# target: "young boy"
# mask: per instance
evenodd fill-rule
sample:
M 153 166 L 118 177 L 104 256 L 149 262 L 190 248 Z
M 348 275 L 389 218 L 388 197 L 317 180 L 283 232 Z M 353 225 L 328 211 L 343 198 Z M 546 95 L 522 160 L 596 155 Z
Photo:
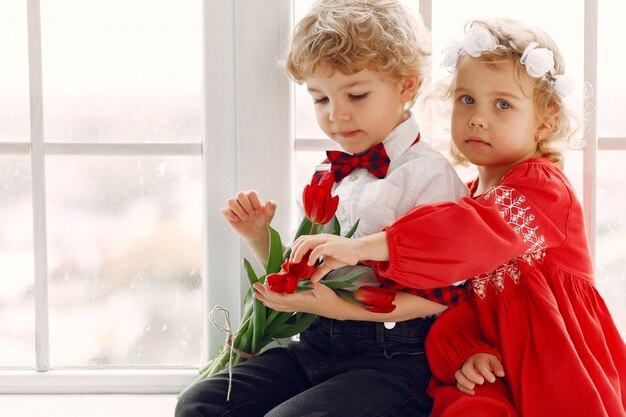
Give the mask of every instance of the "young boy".
M 339 196 L 337 215 L 343 231 L 360 219 L 358 233 L 362 236 L 377 232 L 416 205 L 441 201 L 455 201 L 466 194 L 466 188 L 446 159 L 421 139 L 418 126 L 408 110 L 415 101 L 428 55 L 426 32 L 396 0 L 319 0 L 297 25 L 287 62 L 287 72 L 296 82 L 305 83 L 314 101 L 318 124 L 327 135 L 349 154 L 328 153 L 336 183 L 333 193 Z M 433 402 L 424 394 L 430 374 L 424 353 L 423 341 L 435 315 L 444 310 L 457 296 L 455 287 L 427 293 L 398 291 L 395 301 L 397 308 L 391 313 L 373 313 L 340 299 L 324 285 L 318 285 L 314 290 L 290 295 L 270 293 L 261 285 L 255 295 L 271 308 L 309 312 L 321 316 L 289 346 L 271 349 L 233 368 L 231 398 L 226 401 L 229 379 L 228 373 L 221 373 L 198 383 L 183 395 L 177 404 L 176 416 L 352 416 L 428 416 Z M 259 260 L 266 257 L 269 242 L 266 227 L 275 213 L 276 204 L 262 200 L 255 191 L 248 191 L 231 198 L 221 214 L 247 242 Z M 365 156 L 373 167 L 372 173 L 351 158 Z

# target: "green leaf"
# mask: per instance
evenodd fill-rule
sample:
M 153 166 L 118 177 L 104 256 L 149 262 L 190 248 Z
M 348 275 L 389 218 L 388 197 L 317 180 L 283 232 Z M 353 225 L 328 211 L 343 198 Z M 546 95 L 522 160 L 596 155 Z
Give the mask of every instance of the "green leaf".
M 319 234 L 323 232 L 325 225 L 323 224 L 315 224 L 313 234 Z
M 266 265 L 266 274 L 276 273 L 280 271 L 283 260 L 282 255 L 283 250 L 282 245 L 281 239 L 279 233 L 268 224 L 268 228 L 270 240 L 270 244 L 269 248 L 268 259 Z
M 253 313 L 252 322 L 253 326 L 252 333 L 251 349 L 249 353 L 256 354 L 261 348 L 261 341 L 263 337 L 265 330 L 266 308 L 262 302 L 257 299 L 253 299 Z
M 266 335 L 271 334 L 281 327 L 294 316 L 294 313 L 288 312 L 278 312 L 274 310 L 272 311 L 278 313 L 274 319 L 266 327 Z
M 248 260 L 244 258 L 243 261 L 243 266 L 245 271 L 251 287 L 254 283 L 259 282 L 259 280 L 252 266 Z
M 336 216 L 333 217 L 332 230 L 331 234 L 338 235 L 338 237 L 341 233 L 341 227 L 339 222 Z
M 349 238 L 353 236 L 357 229 L 360 219 L 358 219 L 352 227 L 345 236 L 345 237 Z
M 339 289 L 334 292 L 341 298 L 352 303 L 364 308 L 369 307 L 371 307 L 367 305 L 362 303 L 355 299 L 352 293 L 343 289 Z
M 304 331 L 314 321 L 317 316 L 312 314 L 304 313 L 295 313 L 288 321 L 274 331 L 267 334 L 275 339 L 291 337 Z
M 342 281 L 338 281 L 332 280 L 331 281 L 327 281 L 322 284 L 325 285 L 330 288 L 334 290 L 341 289 L 345 289 L 353 287 L 352 283 Z
M 307 235 L 311 233 L 311 229 L 312 225 L 311 221 L 308 218 L 304 217 L 301 222 L 297 230 L 295 235 L 294 240 L 303 235 Z

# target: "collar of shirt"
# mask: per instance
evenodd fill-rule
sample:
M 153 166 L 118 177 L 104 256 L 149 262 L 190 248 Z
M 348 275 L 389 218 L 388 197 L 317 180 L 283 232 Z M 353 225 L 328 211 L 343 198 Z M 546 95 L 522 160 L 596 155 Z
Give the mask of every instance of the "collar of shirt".
M 384 146 L 391 163 L 402 155 L 413 144 L 419 133 L 419 127 L 415 119 L 410 114 L 407 119 L 390 132 L 390 133 L 383 141 Z

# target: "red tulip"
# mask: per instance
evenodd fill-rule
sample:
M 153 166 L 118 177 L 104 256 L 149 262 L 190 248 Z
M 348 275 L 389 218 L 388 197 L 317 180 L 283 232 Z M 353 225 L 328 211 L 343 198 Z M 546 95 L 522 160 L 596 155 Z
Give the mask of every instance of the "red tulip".
M 338 196 L 332 196 L 331 192 L 334 181 L 331 172 L 323 175 L 319 183 L 314 183 L 314 179 L 311 184 L 305 186 L 303 192 L 303 204 L 306 217 L 313 223 L 318 224 L 326 224 L 333 218 L 337 209 L 339 198 Z
M 373 286 L 366 286 L 359 287 L 354 293 L 354 298 L 360 302 L 372 307 L 365 307 L 366 310 L 379 313 L 388 313 L 396 309 L 396 307 L 393 303 L 395 296 L 395 291 L 390 289 Z
M 271 291 L 279 293 L 286 293 L 293 294 L 297 287 L 298 283 L 298 279 L 296 276 L 284 271 L 279 272 L 271 274 L 267 276 L 266 281 L 269 286 Z
M 306 279 L 310 278 L 314 271 L 315 265 L 310 266 L 307 264 L 309 256 L 312 251 L 308 251 L 306 255 L 302 259 L 299 263 L 292 263 L 288 257 L 281 266 L 282 270 L 300 279 Z

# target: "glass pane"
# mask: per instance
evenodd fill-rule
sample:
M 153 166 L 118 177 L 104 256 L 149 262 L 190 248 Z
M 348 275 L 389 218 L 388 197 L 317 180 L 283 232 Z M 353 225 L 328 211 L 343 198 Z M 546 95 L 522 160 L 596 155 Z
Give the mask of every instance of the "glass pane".
M 113 157 L 85 157 L 49 156 L 47 162 L 50 322 L 51 366 L 198 365 L 200 358 L 201 322 L 201 186 L 199 157 L 145 157 L 141 156 Z
M 32 193 L 30 167 L 30 162 L 28 156 L 14 156 L 0 155 L 0 367 L 26 367 L 33 368 L 35 363 L 34 306 L 33 232 L 32 219 Z
M 598 153 L 597 168 L 597 232 L 596 264 L 598 289 L 605 299 L 621 332 L 622 336 L 626 339 L 626 179 L 623 174 L 626 163 L 626 151 L 602 151 Z
M 41 3 L 41 17 L 43 45 L 45 137 L 47 141 L 88 142 L 200 142 L 200 133 L 201 9 L 201 1 L 151 0 L 48 0 Z
M 27 40 L 26 3 L 21 1 L 1 1 L 0 6 L 0 136 L 0 142 L 25 142 L 29 140 L 29 105 L 28 101 L 29 91 L 28 47 Z
M 598 57 L 597 78 L 598 94 L 597 98 L 598 118 L 597 131 L 599 136 L 626 136 L 626 127 L 623 116 L 623 110 L 626 105 L 626 81 L 621 70 L 623 66 L 623 55 L 620 51 L 621 42 L 626 36 L 626 28 L 623 24 L 623 18 L 626 14 L 626 2 L 602 1 L 598 3 L 598 38 L 597 53 Z

